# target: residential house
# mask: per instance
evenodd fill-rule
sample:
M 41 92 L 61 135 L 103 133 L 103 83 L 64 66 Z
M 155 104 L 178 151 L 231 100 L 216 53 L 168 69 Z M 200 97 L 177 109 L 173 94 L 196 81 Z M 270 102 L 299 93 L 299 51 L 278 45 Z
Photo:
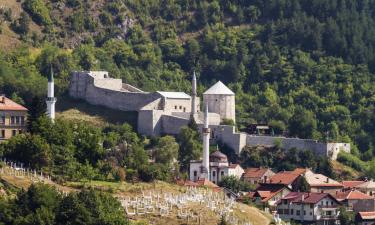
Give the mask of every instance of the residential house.
M 264 207 L 268 207 L 272 210 L 276 210 L 276 203 L 282 198 L 291 192 L 289 188 L 284 185 L 270 185 L 264 184 L 260 186 L 256 189 L 256 191 L 251 195 L 253 202 L 257 205 L 259 205 Z
M 373 196 L 375 197 L 375 182 L 372 180 L 368 180 L 370 181 L 367 181 L 363 183 L 356 186 L 356 190 L 357 189 L 364 193 L 368 195 Z
M 355 224 L 358 225 L 371 225 L 375 224 L 375 211 L 371 212 L 360 212 L 356 214 L 355 220 Z
M 338 182 L 322 174 L 317 174 L 313 172 L 309 169 L 305 169 L 305 172 L 302 174 L 306 180 L 310 187 L 310 192 L 321 193 L 329 193 L 333 195 L 338 191 L 342 191 L 343 185 L 339 182 Z
M 335 196 L 334 196 L 339 202 L 350 210 L 352 210 L 356 212 L 362 212 L 375 211 L 375 201 L 374 197 L 368 195 L 361 192 L 357 190 L 346 190 L 348 191 L 337 192 Z
M 0 142 L 10 138 L 16 135 L 25 131 L 26 129 L 27 108 L 9 99 L 4 96 L 0 96 Z
M 277 173 L 264 183 L 268 185 L 270 184 L 273 185 L 284 185 L 288 187 L 288 188 L 292 190 L 296 183 L 297 183 L 299 179 L 302 179 L 300 174 L 298 172 L 292 171 L 284 171 Z M 263 185 L 262 183 L 261 185 Z
M 271 169 L 267 168 L 247 168 L 244 173 L 243 176 L 243 180 L 252 184 L 264 183 L 268 182 L 266 181 L 275 174 Z
M 356 187 L 361 184 L 365 183 L 367 181 L 360 181 L 354 180 L 356 181 L 342 181 L 341 184 L 343 185 L 343 189 L 344 191 L 348 190 L 357 189 Z
M 332 225 L 338 224 L 339 208 L 340 204 L 331 194 L 327 193 L 317 193 L 295 192 L 291 192 L 280 200 L 277 204 L 277 213 L 279 214 L 280 218 L 286 221 L 297 221 L 302 224 Z

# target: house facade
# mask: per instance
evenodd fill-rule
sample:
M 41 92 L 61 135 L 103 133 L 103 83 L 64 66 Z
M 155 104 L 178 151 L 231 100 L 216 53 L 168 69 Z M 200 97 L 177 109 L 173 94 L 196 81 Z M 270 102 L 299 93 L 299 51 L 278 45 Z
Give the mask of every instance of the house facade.
M 338 224 L 339 207 L 340 205 L 338 201 L 331 195 L 327 193 L 315 193 L 295 192 L 291 192 L 280 200 L 277 204 L 277 212 L 281 219 L 288 221 L 297 221 L 302 224 L 332 225 Z
M 23 133 L 26 129 L 27 112 L 28 112 L 27 108 L 11 100 L 4 96 L 0 96 L 0 142 L 8 139 L 18 134 Z
M 271 169 L 267 168 L 247 168 L 244 173 L 243 176 L 243 180 L 250 183 L 251 184 L 265 183 L 275 174 Z

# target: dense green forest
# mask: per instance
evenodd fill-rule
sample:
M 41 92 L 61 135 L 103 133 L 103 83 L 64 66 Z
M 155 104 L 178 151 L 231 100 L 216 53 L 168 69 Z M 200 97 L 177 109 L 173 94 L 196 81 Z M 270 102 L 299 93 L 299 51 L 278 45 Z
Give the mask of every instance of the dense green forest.
M 105 0 L 25 0 L 20 3 L 23 10 L 19 15 L 5 8 L 0 13 L 3 27 L 8 25 L 22 43 L 17 47 L 0 53 L 0 89 L 17 101 L 31 106 L 33 96 L 44 96 L 46 87 L 46 79 L 51 63 L 55 70 L 58 94 L 65 97 L 69 81 L 69 73 L 73 70 L 108 70 L 112 75 L 148 91 L 157 90 L 178 90 L 190 92 L 190 81 L 193 70 L 198 73 L 199 94 L 219 79 L 225 82 L 236 94 L 237 125 L 241 129 L 249 123 L 264 122 L 271 124 L 277 133 L 326 141 L 343 141 L 352 143 L 352 156 L 341 156 L 341 160 L 350 165 L 371 161 L 375 153 L 375 0 L 358 1 L 352 0 L 232 0 Z M 41 31 L 35 30 L 35 24 Z

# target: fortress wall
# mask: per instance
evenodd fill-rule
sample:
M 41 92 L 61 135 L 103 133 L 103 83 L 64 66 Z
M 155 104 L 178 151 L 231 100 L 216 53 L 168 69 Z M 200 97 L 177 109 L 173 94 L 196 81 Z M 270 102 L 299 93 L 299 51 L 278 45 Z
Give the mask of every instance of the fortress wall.
M 336 160 L 339 152 L 342 151 L 349 153 L 350 153 L 350 143 L 327 143 L 327 155 L 331 157 L 334 160 Z
M 268 146 L 274 146 L 276 142 L 280 142 L 282 148 L 286 149 L 297 148 L 295 149 L 306 150 L 310 150 L 314 152 L 319 155 L 323 155 L 327 156 L 328 151 L 327 150 L 327 144 L 319 142 L 315 140 L 308 139 L 288 138 L 284 137 L 262 136 L 247 135 L 246 141 L 246 145 L 251 146 L 263 145 Z
M 234 126 L 226 125 L 219 125 L 217 126 L 210 126 L 211 130 L 212 130 L 211 137 L 222 142 L 223 143 L 234 150 L 236 154 L 240 154 L 242 149 L 246 144 L 246 134 L 244 133 L 239 133 L 235 132 L 235 128 Z
M 143 92 L 142 90 L 135 87 L 131 85 L 124 83 L 122 83 L 122 89 L 126 90 L 130 92 Z
M 175 135 L 179 134 L 180 130 L 182 126 L 187 126 L 189 122 L 189 119 L 178 117 L 170 115 L 163 115 L 162 118 L 162 127 L 163 133 L 165 133 Z
M 235 122 L 235 96 L 231 95 L 219 95 L 205 94 L 207 95 L 203 95 L 203 99 L 204 105 L 208 105 L 208 111 L 220 114 L 222 119 L 231 119 Z
M 94 81 L 94 86 L 107 89 L 120 91 L 122 88 L 122 81 L 121 79 L 107 78 L 101 78 L 99 79 L 95 78 Z
M 91 104 L 105 106 L 114 109 L 126 111 L 138 111 L 145 106 L 151 103 L 153 103 L 152 107 L 157 108 L 159 103 L 156 100 L 160 98 L 159 94 L 143 92 L 130 92 L 122 91 L 122 83 L 121 79 L 104 78 L 109 74 L 105 72 L 87 72 L 73 72 L 72 74 L 70 88 L 69 92 L 72 97 L 84 99 Z
M 138 127 L 138 133 L 148 136 L 160 136 L 162 132 L 162 120 L 161 118 L 164 112 L 161 110 L 142 110 L 138 112 L 138 124 L 137 129 Z

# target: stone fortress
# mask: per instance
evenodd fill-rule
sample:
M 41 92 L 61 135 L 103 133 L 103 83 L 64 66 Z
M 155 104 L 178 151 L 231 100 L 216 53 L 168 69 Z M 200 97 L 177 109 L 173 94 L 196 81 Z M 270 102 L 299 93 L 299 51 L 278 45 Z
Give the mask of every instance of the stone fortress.
M 164 91 L 150 92 L 145 92 L 135 87 L 125 83 L 120 79 L 110 78 L 108 72 L 102 71 L 76 71 L 72 72 L 69 91 L 71 97 L 84 100 L 91 104 L 103 106 L 113 109 L 124 111 L 136 111 L 138 114 L 137 130 L 139 134 L 150 136 L 158 136 L 166 134 L 175 135 L 179 133 L 181 127 L 189 123 L 191 116 L 193 116 L 201 132 L 203 126 L 204 114 L 201 110 L 200 98 L 196 94 L 196 78 L 194 73 L 192 84 L 192 94 L 191 96 L 183 92 L 168 92 Z M 326 156 L 336 160 L 339 151 L 350 152 L 350 143 L 324 143 L 309 139 L 290 138 L 275 136 L 253 135 L 242 132 L 236 132 L 234 126 L 221 124 L 224 119 L 235 120 L 235 94 L 226 86 L 219 81 L 203 93 L 203 106 L 207 106 L 208 110 L 209 126 L 211 132 L 210 137 L 211 143 L 221 142 L 234 150 L 236 154 L 240 154 L 244 146 L 255 146 L 259 145 L 270 146 L 274 146 L 277 142 L 285 149 L 297 148 L 298 149 L 307 149 L 311 150 L 317 154 Z

